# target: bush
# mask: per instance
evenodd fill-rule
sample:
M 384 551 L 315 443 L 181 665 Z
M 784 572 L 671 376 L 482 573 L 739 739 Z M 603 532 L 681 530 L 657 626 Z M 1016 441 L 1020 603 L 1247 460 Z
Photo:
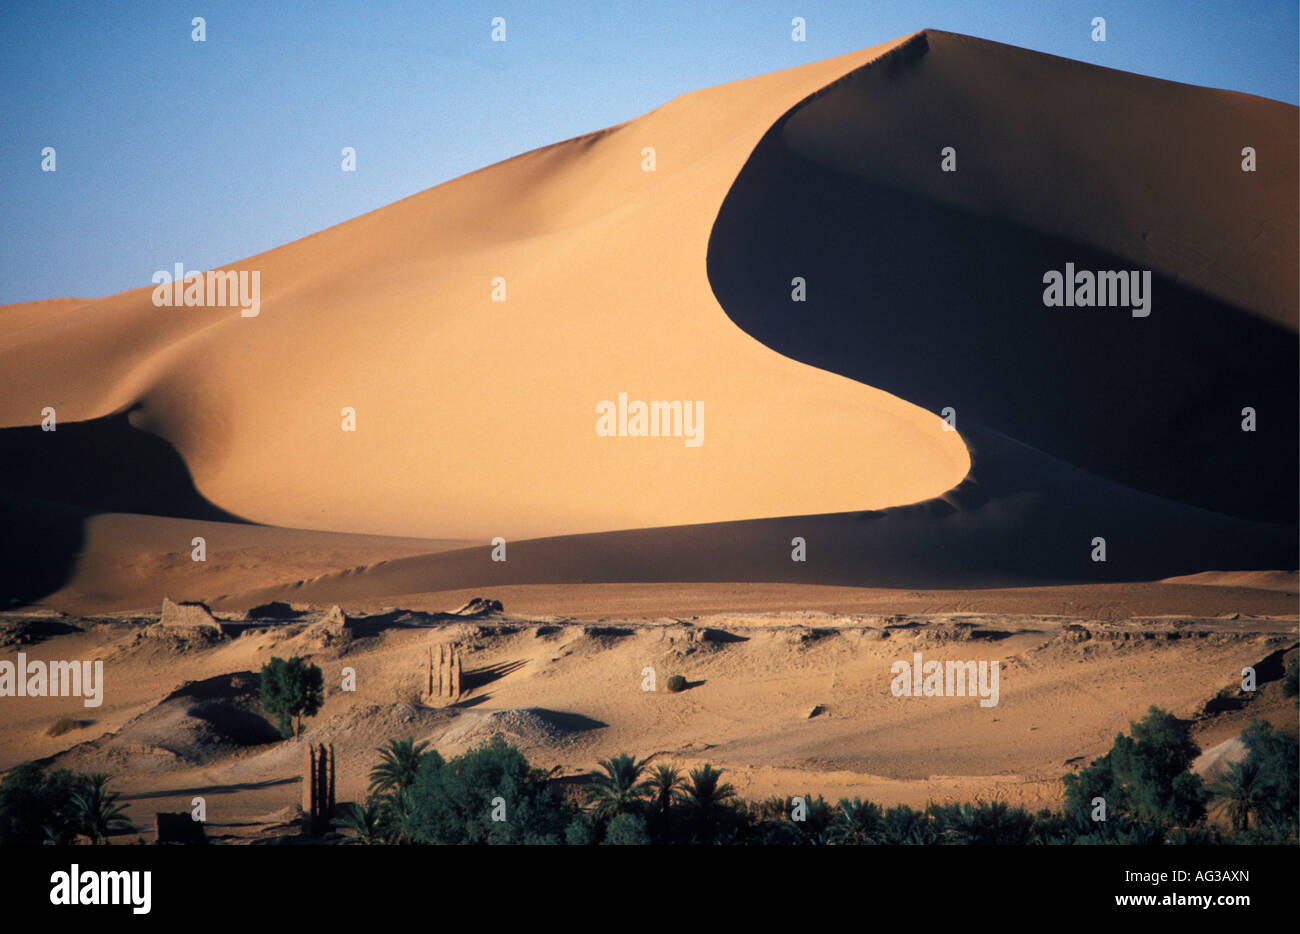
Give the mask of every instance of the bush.
M 596 830 L 590 818 L 585 814 L 577 814 L 567 827 L 565 833 L 565 843 L 573 846 L 588 846 L 596 843 Z
M 46 735 L 50 737 L 57 737 L 73 730 L 76 730 L 88 725 L 89 721 L 84 721 L 69 717 L 62 717 L 49 727 Z
M 644 820 L 640 815 L 632 813 L 621 813 L 613 818 L 608 824 L 603 845 L 649 845 L 651 841 Z
M 1284 696 L 1293 698 L 1300 694 L 1300 668 L 1297 667 L 1297 663 L 1293 662 L 1286 671 L 1284 676 L 1282 689 Z
M 85 790 L 85 778 L 65 769 L 46 773 L 39 764 L 28 762 L 16 766 L 8 771 L 0 783 L 0 844 L 40 844 L 45 842 L 66 844 L 74 842 L 80 830 L 80 817 L 73 800 L 73 796 Z
M 304 716 L 315 716 L 323 703 L 323 675 L 320 667 L 306 664 L 296 656 L 286 661 L 275 656 L 261 671 L 261 701 L 265 710 L 277 719 L 277 725 L 282 737 L 288 738 L 303 733 L 302 720 Z
M 89 837 L 92 844 L 104 844 L 115 830 L 131 828 L 131 821 L 123 815 L 127 806 L 119 804 L 120 794 L 108 789 L 109 777 L 102 773 L 93 773 L 84 777 L 81 789 L 73 793 L 71 800 L 73 811 L 78 821 L 78 832 Z
M 1105 798 L 1108 817 L 1124 815 L 1143 821 L 1188 826 L 1198 823 L 1205 817 L 1208 795 L 1199 777 L 1188 770 L 1200 750 L 1190 736 L 1190 725 L 1153 706 L 1143 720 L 1131 724 L 1131 736 L 1117 735 L 1110 752 L 1076 774 L 1065 776 L 1066 810 L 1077 813 L 1090 813 L 1094 796 Z
M 666 685 L 668 692 L 677 693 L 686 689 L 686 680 L 683 675 L 678 674 L 672 676 L 667 680 Z
M 9 771 L 0 782 L 0 844 L 43 844 L 70 845 L 81 835 L 89 837 L 92 843 L 105 843 L 109 835 L 131 825 L 124 816 L 125 806 L 118 803 L 119 794 L 108 789 L 108 776 L 101 774 L 84 775 L 64 769 L 47 772 L 38 764 L 29 762 L 18 765 Z
M 430 844 L 554 844 L 562 841 L 575 813 L 542 771 L 532 768 L 520 751 L 496 735 L 490 742 L 442 763 L 437 757 L 426 757 L 412 786 L 407 824 L 411 836 L 416 842 Z
M 1300 751 L 1296 740 L 1285 734 L 1275 731 L 1268 722 L 1255 720 L 1241 736 L 1249 752 L 1241 765 L 1253 773 L 1251 810 L 1255 813 L 1262 829 L 1274 831 L 1283 835 L 1296 833 L 1297 812 L 1300 807 L 1300 768 L 1297 764 Z

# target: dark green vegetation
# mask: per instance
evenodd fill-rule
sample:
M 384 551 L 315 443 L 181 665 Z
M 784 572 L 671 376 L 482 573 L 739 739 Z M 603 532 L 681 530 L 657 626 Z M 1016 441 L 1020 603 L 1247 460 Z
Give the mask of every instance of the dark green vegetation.
M 323 702 L 323 675 L 320 667 L 306 664 L 296 656 L 286 661 L 275 656 L 261 669 L 261 701 L 265 710 L 276 719 L 280 734 L 285 738 L 301 734 L 303 716 L 315 716 Z
M 61 769 L 47 772 L 35 763 L 23 763 L 8 771 L 0 783 L 0 844 L 73 844 L 83 837 L 93 844 L 103 844 L 114 831 L 130 829 L 130 821 L 124 816 L 125 806 L 117 803 L 118 794 L 107 789 L 108 777 L 99 773 L 84 775 Z
M 522 753 L 499 737 L 450 759 L 411 739 L 390 741 L 379 749 L 365 802 L 344 805 L 334 824 L 345 842 L 367 844 L 567 844 L 571 845 L 720 844 L 789 845 L 1296 844 L 1300 788 L 1297 740 L 1256 719 L 1242 735 L 1248 754 L 1228 768 L 1222 783 L 1207 788 L 1187 767 L 1198 753 L 1187 724 L 1154 707 L 1116 739 L 1110 751 L 1065 780 L 1065 809 L 1033 813 L 997 801 L 889 808 L 857 798 L 830 802 L 812 794 L 750 802 L 740 798 L 719 769 L 707 764 L 685 773 L 673 765 L 621 754 L 600 762 L 600 771 L 584 785 L 574 785 L 530 765 Z M 105 776 L 80 774 L 27 762 L 8 771 L 0 782 L 0 844 L 107 842 L 108 835 L 130 827 Z M 1207 816 L 1221 810 L 1228 828 L 1210 823 Z M 1104 799 L 1105 820 L 1099 820 L 1099 799 Z
M 1297 843 L 1297 742 L 1257 720 L 1243 736 L 1249 754 L 1230 768 L 1227 785 L 1208 789 L 1188 767 L 1198 753 L 1187 724 L 1154 707 L 1127 735 L 1118 735 L 1110 752 L 1067 779 L 1065 810 L 1032 813 L 997 801 L 890 808 L 856 798 L 832 803 L 810 795 L 752 802 L 740 799 L 719 770 L 707 764 L 684 774 L 674 766 L 622 754 L 600 762 L 600 772 L 582 788 L 562 784 L 529 764 L 521 752 L 497 736 L 491 742 L 449 760 L 408 740 L 387 743 L 372 774 L 371 796 L 361 805 L 350 805 L 341 823 L 353 843 L 489 844 L 493 843 L 837 845 L 1233 844 Z M 1229 832 L 1208 823 L 1206 804 L 1217 794 L 1233 826 Z M 1095 820 L 1098 798 L 1105 798 L 1105 820 Z

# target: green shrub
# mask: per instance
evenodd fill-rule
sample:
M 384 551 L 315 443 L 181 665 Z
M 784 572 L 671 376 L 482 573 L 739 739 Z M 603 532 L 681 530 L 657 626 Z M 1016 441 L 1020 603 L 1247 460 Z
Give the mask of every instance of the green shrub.
M 44 842 L 66 844 L 74 842 L 80 829 L 80 817 L 73 801 L 74 795 L 85 790 L 85 778 L 65 769 L 47 772 L 39 764 L 28 762 L 16 766 L 8 771 L 0 783 L 0 844 L 40 844 Z
M 667 681 L 666 686 L 668 691 L 674 693 L 684 691 L 687 685 L 686 679 L 681 674 L 671 676 Z
M 532 768 L 520 751 L 497 734 L 492 741 L 442 763 L 432 755 L 425 758 L 409 794 L 409 813 L 406 824 L 412 838 L 420 844 L 556 844 L 564 840 L 574 812 L 543 771 Z
M 1297 828 L 1297 812 L 1300 807 L 1300 768 L 1297 764 L 1300 753 L 1296 740 L 1286 734 L 1275 731 L 1269 723 L 1255 719 L 1241 737 L 1249 752 L 1240 767 L 1252 776 L 1250 807 L 1262 828 L 1294 836 Z
M 880 805 L 856 797 L 851 800 L 843 799 L 839 801 L 830 833 L 833 842 L 843 845 L 861 845 L 879 843 L 883 833 L 883 811 Z
M 1153 705 L 1144 719 L 1131 725 L 1131 736 L 1117 735 L 1110 752 L 1075 774 L 1064 776 L 1066 807 L 1068 812 L 1091 813 L 1093 797 L 1105 798 L 1108 817 L 1124 815 L 1144 821 L 1185 826 L 1196 824 L 1205 817 L 1208 794 L 1199 777 L 1188 770 L 1200 750 L 1190 736 L 1190 725 Z
M 609 822 L 603 842 L 606 845 L 649 845 L 651 842 L 644 819 L 638 814 L 628 812 L 618 814 Z
M 286 661 L 275 656 L 261 671 L 261 701 L 265 710 L 277 720 L 278 729 L 284 738 L 302 734 L 302 720 L 304 716 L 314 716 L 323 704 L 323 674 L 318 666 L 305 664 L 302 659 L 295 656 Z
M 596 830 L 590 818 L 585 814 L 579 813 L 572 820 L 566 828 L 565 835 L 565 841 L 567 845 L 578 846 L 588 846 L 596 843 Z
M 926 810 L 945 842 L 967 845 L 1026 845 L 1032 842 L 1035 820 L 1025 809 L 1011 807 L 1001 801 L 990 802 L 932 805 Z

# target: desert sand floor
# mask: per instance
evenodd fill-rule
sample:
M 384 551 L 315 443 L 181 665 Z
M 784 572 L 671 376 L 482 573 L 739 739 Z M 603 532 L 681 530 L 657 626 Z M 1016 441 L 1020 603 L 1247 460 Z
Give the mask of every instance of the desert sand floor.
M 1117 617 L 1112 610 L 1123 595 L 1100 588 L 1048 588 L 1011 597 L 1031 604 L 1097 608 L 1095 612 L 986 612 L 998 594 L 893 594 L 826 587 L 820 610 L 776 611 L 779 594 L 704 587 L 652 598 L 698 612 L 656 617 L 582 612 L 582 605 L 644 606 L 651 596 L 626 587 L 568 595 L 569 613 L 543 615 L 522 610 L 470 619 L 390 607 L 350 614 L 351 636 L 327 635 L 316 622 L 324 608 L 304 607 L 296 620 L 247 622 L 232 613 L 226 637 L 205 637 L 132 614 L 84 618 L 51 613 L 5 615 L 8 650 L 43 659 L 104 658 L 106 687 L 104 705 L 90 710 L 78 699 L 8 699 L 9 719 L 0 737 L 0 769 L 36 757 L 83 771 L 106 770 L 130 802 L 138 833 L 150 836 L 154 810 L 189 810 L 195 794 L 207 799 L 210 835 L 237 841 L 294 832 L 305 743 L 333 742 L 339 759 L 339 800 L 360 799 L 377 745 L 391 738 L 427 739 L 446 757 L 501 733 L 537 764 L 579 782 L 602 758 L 625 751 L 691 767 L 708 761 L 724 769 L 741 795 L 810 794 L 922 805 L 930 801 L 996 799 L 1037 808 L 1060 805 L 1062 775 L 1107 750 L 1113 737 L 1155 704 L 1195 722 L 1195 737 L 1205 751 L 1232 740 L 1254 715 L 1291 725 L 1294 705 L 1279 693 L 1283 664 L 1296 656 L 1295 591 L 1202 585 L 1150 585 L 1156 603 L 1215 613 Z M 256 716 L 256 671 L 272 656 L 305 655 L 324 670 L 327 702 L 299 740 L 279 741 Z M 975 697 L 909 698 L 890 694 L 890 665 L 919 651 L 926 660 L 999 660 L 999 704 L 984 709 Z M 439 643 L 455 643 L 463 653 L 468 690 L 453 707 L 428 706 L 420 691 L 426 652 Z M 1259 669 L 1262 690 L 1250 697 L 1235 690 L 1246 665 Z M 81 721 L 72 731 L 48 737 L 50 725 L 65 716 Z M 670 674 L 684 675 L 690 687 L 676 695 L 663 689 Z M 537 604 L 565 603 L 562 596 L 543 587 Z M 355 670 L 356 691 L 341 690 L 344 667 Z M 654 668 L 657 691 L 643 691 L 646 667 Z M 709 611 L 728 602 L 744 610 Z

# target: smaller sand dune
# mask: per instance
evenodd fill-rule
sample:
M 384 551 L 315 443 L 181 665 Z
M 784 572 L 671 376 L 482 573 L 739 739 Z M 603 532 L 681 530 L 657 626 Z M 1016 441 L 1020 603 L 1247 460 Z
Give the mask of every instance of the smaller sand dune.
M 1201 776 L 1207 784 L 1215 784 L 1223 782 L 1227 777 L 1230 765 L 1244 759 L 1249 751 L 1240 737 L 1232 737 L 1205 750 L 1192 764 L 1192 771 Z
M 525 750 L 561 746 L 576 734 L 606 725 L 585 717 L 537 708 L 523 708 L 482 712 L 467 711 L 459 716 L 455 724 L 438 738 L 438 748 L 458 751 L 478 745 L 499 735 L 508 742 Z
M 251 748 L 275 743 L 282 739 L 275 728 L 263 715 L 258 697 L 260 678 L 255 672 L 239 672 L 187 683 L 167 695 L 158 704 L 130 720 L 119 729 L 87 742 L 83 742 L 52 758 L 53 764 L 84 772 L 166 772 L 210 763 Z
M 1300 573 L 1293 571 L 1206 571 L 1200 573 L 1167 578 L 1163 583 L 1258 589 L 1278 591 L 1293 594 L 1300 592 Z

